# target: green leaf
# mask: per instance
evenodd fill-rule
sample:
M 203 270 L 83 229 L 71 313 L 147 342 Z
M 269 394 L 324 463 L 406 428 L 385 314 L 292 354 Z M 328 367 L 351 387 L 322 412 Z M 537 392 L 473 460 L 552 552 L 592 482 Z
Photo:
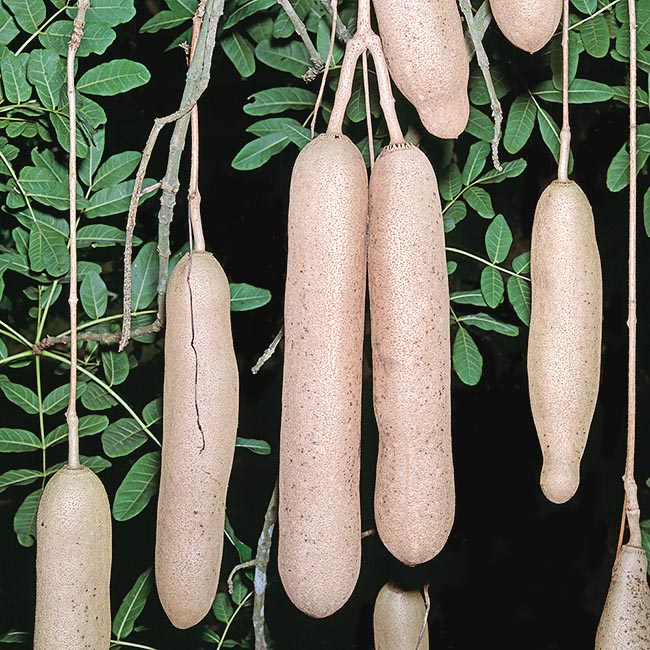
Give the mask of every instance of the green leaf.
M 644 195 L 643 206 L 643 213 L 644 225 L 645 231 L 647 236 L 650 237 L 650 189 L 648 189 Z
M 54 389 L 43 399 L 42 407 L 43 411 L 46 415 L 52 415 L 60 412 L 66 409 L 69 403 L 70 391 L 70 384 L 67 383 Z M 87 384 L 81 383 L 77 385 L 77 397 L 80 397 L 87 388 Z
M 255 61 L 255 49 L 249 40 L 239 32 L 231 32 L 222 38 L 220 42 L 224 51 L 239 73 L 242 77 L 247 78 L 251 76 L 255 73 L 256 66 Z
M 514 258 L 512 263 L 513 269 L 516 273 L 522 274 L 530 272 L 530 252 L 525 252 Z
M 490 260 L 494 263 L 500 263 L 506 258 L 512 244 L 513 239 L 511 231 L 503 215 L 497 215 L 490 224 L 485 235 L 485 244 L 487 253 Z
M 487 306 L 481 290 L 469 290 L 453 292 L 449 296 L 451 301 L 459 304 L 465 304 L 483 307 Z
M 159 12 L 143 24 L 139 31 L 142 33 L 154 33 L 163 30 L 173 29 L 190 21 L 192 17 L 192 13 L 177 13 L 173 11 L 165 10 Z
M 105 129 L 101 128 L 94 132 L 87 156 L 80 163 L 78 169 L 80 180 L 87 186 L 91 186 L 93 177 L 103 156 L 105 141 Z
M 92 187 L 95 191 L 102 189 L 109 188 L 127 179 L 137 167 L 141 158 L 140 152 L 134 151 L 126 151 L 110 157 L 98 168 L 93 178 Z
M 463 197 L 467 202 L 481 217 L 490 219 L 496 215 L 492 203 L 491 198 L 487 191 L 479 187 L 474 186 L 469 188 L 463 193 Z
M 67 220 L 59 218 L 52 217 L 33 208 L 31 212 L 21 212 L 14 214 L 17 220 L 25 227 L 29 229 L 36 229 L 48 234 L 59 235 L 66 239 L 69 234 L 69 226 Z
M 270 41 L 263 41 L 257 44 L 255 51 L 256 58 L 261 62 L 272 68 L 289 73 L 298 78 L 302 78 L 305 73 L 311 66 L 311 62 L 307 48 L 302 41 L 293 40 L 279 45 L 275 45 Z
M 597 7 L 597 0 L 572 0 L 572 3 L 575 8 L 583 13 L 590 14 L 594 13 Z
M 97 434 L 105 430 L 110 422 L 105 415 L 85 415 L 79 418 L 79 438 Z M 67 440 L 68 430 L 67 424 L 63 424 L 58 426 L 45 436 L 45 441 L 46 447 L 53 446 Z M 78 387 L 79 388 L 85 384 L 79 384 Z
M 467 385 L 472 386 L 476 385 L 479 381 L 482 374 L 483 360 L 481 355 L 471 335 L 461 326 L 458 331 L 454 340 L 452 354 L 453 367 L 461 381 Z
M 460 194 L 462 187 L 462 177 L 458 165 L 452 163 L 446 167 L 440 179 L 439 186 L 440 194 L 446 201 L 450 201 Z
M 248 592 L 247 588 L 243 583 L 240 573 L 236 573 L 233 579 L 233 583 L 232 598 L 233 602 L 237 605 L 241 604 Z
M 153 496 L 158 490 L 158 484 L 160 465 L 160 452 L 156 451 L 146 454 L 136 461 L 116 491 L 113 506 L 113 516 L 118 521 L 125 521 L 138 515 L 147 505 Z
M 128 637 L 133 631 L 136 620 L 142 612 L 146 603 L 147 599 L 153 588 L 154 582 L 153 569 L 150 567 L 141 574 L 136 580 L 133 586 L 129 591 L 122 602 L 113 621 L 112 628 L 113 633 L 118 640 Z
M 238 538 L 229 520 L 227 514 L 225 518 L 224 534 L 229 541 L 236 549 L 238 553 L 240 561 L 242 563 L 250 561 L 252 557 L 252 549 Z
M 514 337 L 518 335 L 519 331 L 519 327 L 499 321 L 490 315 L 485 313 L 472 314 L 464 315 L 458 318 L 459 321 L 467 325 L 473 326 L 484 331 L 493 331 L 506 336 Z
M 569 101 L 573 104 L 590 104 L 608 101 L 613 98 L 614 92 L 611 86 L 601 83 L 585 79 L 575 79 L 572 83 L 569 89 Z M 551 102 L 562 103 L 562 95 L 561 91 L 555 88 L 552 82 L 547 81 L 539 84 L 534 90 L 534 94 L 542 99 Z
M 32 89 L 27 80 L 27 74 L 24 59 L 17 57 L 8 52 L 0 61 L 0 74 L 5 95 L 8 101 L 15 104 L 21 104 L 26 102 L 31 96 Z
M 0 453 L 30 452 L 42 448 L 41 442 L 36 435 L 26 430 L 22 429 L 0 428 Z
M 0 389 L 8 400 L 18 406 L 24 411 L 29 414 L 36 414 L 39 410 L 39 402 L 36 393 L 31 389 L 25 386 L 12 382 L 4 375 L 0 375 Z
M 489 105 L 491 101 L 482 71 L 476 67 L 473 71 L 470 77 L 469 88 L 470 100 L 472 104 L 476 106 L 483 105 Z M 495 66 L 491 66 L 490 71 L 495 91 L 498 98 L 505 96 L 510 91 L 510 84 L 501 68 Z
M 84 57 L 90 54 L 103 54 L 111 43 L 115 40 L 116 32 L 104 23 L 99 22 L 86 25 L 81 42 L 76 56 Z M 72 34 L 73 21 L 69 20 L 61 20 L 51 24 L 44 33 L 39 33 L 39 40 L 42 46 L 57 53 L 61 56 L 66 56 L 69 42 Z
M 128 377 L 129 371 L 129 362 L 127 352 L 119 352 L 108 350 L 101 353 L 102 364 L 107 382 L 109 386 L 119 385 Z
M 89 202 L 89 206 L 85 211 L 85 216 L 91 219 L 106 216 L 118 215 L 128 211 L 135 182 L 134 180 L 128 180 L 123 182 L 100 189 L 92 194 Z M 140 203 L 153 196 L 153 193 L 149 193 L 140 198 Z M 144 187 L 154 184 L 154 181 L 150 179 L 145 179 L 144 183 Z
M 46 7 L 43 0 L 4 0 L 4 4 L 10 9 L 20 27 L 29 34 L 38 32 L 38 29 L 44 21 L 46 16 Z
M 105 411 L 118 403 L 102 386 L 96 383 L 90 383 L 88 387 L 81 397 L 81 402 L 86 409 L 93 411 Z
M 283 132 L 279 133 L 271 133 L 256 139 L 246 144 L 235 157 L 231 164 L 233 168 L 242 171 L 247 171 L 258 168 L 264 165 L 270 158 L 284 150 L 289 143 L 289 140 Z
M 103 317 L 107 309 L 108 295 L 108 290 L 103 280 L 99 274 L 93 272 L 86 274 L 81 284 L 79 293 L 82 306 L 88 317 L 94 320 Z
M 271 450 L 269 443 L 263 440 L 243 438 L 237 437 L 236 442 L 236 447 L 247 449 L 258 455 L 266 455 L 270 454 Z
M 255 14 L 263 11 L 272 7 L 276 4 L 276 0 L 240 0 L 237 3 L 237 7 L 233 10 L 223 23 L 223 29 L 227 29 L 235 25 L 246 18 Z
M 561 38 L 551 40 L 550 56 L 550 60 L 552 72 L 552 82 L 556 88 L 561 89 L 563 80 L 563 64 L 562 43 Z M 569 82 L 571 83 L 575 77 L 579 61 L 579 55 L 584 49 L 579 35 L 574 31 L 570 31 L 569 38 Z
M 122 418 L 110 424 L 106 429 L 102 435 L 102 446 L 105 454 L 110 457 L 114 458 L 128 455 L 140 447 L 146 442 L 148 437 L 134 418 Z
M 473 144 L 470 148 L 465 166 L 462 173 L 462 181 L 466 186 L 476 179 L 483 170 L 490 152 L 490 144 L 480 141 Z
M 0 339 L 0 360 L 7 358 L 8 354 L 8 350 L 6 345 L 2 339 Z M 1 279 L 1 274 L 0 277 Z M 0 295 L 1 297 L 1 292 Z
M 147 425 L 148 426 L 162 419 L 163 412 L 162 409 L 162 398 L 156 398 L 150 402 L 143 408 L 142 413 L 142 418 Z
M 478 139 L 490 142 L 494 136 L 494 126 L 492 120 L 478 109 L 473 106 L 470 106 L 469 120 L 466 129 L 466 131 Z
M 123 93 L 146 84 L 150 79 L 150 74 L 146 67 L 140 63 L 126 59 L 114 59 L 100 64 L 84 73 L 78 80 L 76 85 L 77 91 L 83 94 L 111 96 Z
M 457 262 L 453 261 L 448 261 L 447 264 L 447 272 L 448 276 L 452 275 L 457 269 L 458 265 Z
M 287 138 L 295 145 L 302 149 L 311 141 L 311 131 L 295 120 L 289 120 L 282 125 L 282 130 Z
M 43 474 L 40 470 L 28 469 L 13 469 L 15 470 L 10 470 L 0 475 L 0 492 L 2 492 L 8 488 L 27 485 L 32 483 L 38 479 L 42 478 Z
M 136 14 L 135 8 L 133 0 L 93 0 L 86 14 L 86 25 L 97 23 L 102 23 L 106 25 L 113 26 L 129 22 Z M 73 19 L 76 12 L 76 6 L 72 6 L 68 11 L 68 15 Z
M 555 159 L 556 163 L 558 162 L 560 149 L 560 132 L 559 128 L 551 116 L 544 109 L 539 108 L 537 115 L 537 120 L 542 138 Z M 569 173 L 571 173 L 573 166 L 573 154 L 570 152 L 569 161 Z
M 488 306 L 495 309 L 501 302 L 504 296 L 505 286 L 501 273 L 492 267 L 485 267 L 482 272 L 480 281 L 482 293 Z
M 66 83 L 65 72 L 65 62 L 53 52 L 49 50 L 38 49 L 30 52 L 27 67 L 27 78 L 34 86 L 39 98 L 45 107 L 53 109 L 60 107 L 63 89 Z
M 509 153 L 514 154 L 520 151 L 530 138 L 534 128 L 537 109 L 534 101 L 528 93 L 518 96 L 514 101 L 509 112 L 504 135 L 504 146 Z
M 3 634 L 0 638 L 0 643 L 29 643 L 31 636 L 28 632 L 24 632 L 15 630 L 11 630 Z
M 19 544 L 25 547 L 30 547 L 34 544 L 36 537 L 36 517 L 42 491 L 40 488 L 27 496 L 19 507 L 14 517 L 13 526 L 14 532 L 16 533 Z
M 111 462 L 100 456 L 91 456 L 91 457 L 80 455 L 80 462 L 82 466 L 86 467 L 96 473 L 99 473 L 106 469 L 110 468 L 112 466 Z M 55 473 L 60 469 L 67 465 L 66 461 L 55 464 L 47 468 L 46 473 L 48 477 Z
M 502 170 L 491 169 L 480 177 L 477 181 L 478 184 L 488 184 L 499 183 L 507 179 L 517 177 L 527 168 L 527 162 L 522 158 L 520 158 L 515 160 L 502 163 Z
M 612 192 L 616 192 L 620 191 L 629 185 L 630 173 L 630 155 L 626 144 L 625 143 L 613 158 L 607 171 L 607 187 Z M 640 147 L 637 153 L 637 168 L 640 172 L 648 159 L 649 153 Z
M 81 227 L 78 231 L 77 236 L 77 242 L 78 248 L 88 247 L 97 248 L 110 246 L 118 244 L 124 244 L 125 240 L 125 232 L 117 227 L 101 224 L 92 224 L 90 225 Z M 137 246 L 141 243 L 140 238 L 134 237 L 133 243 Z
M 281 113 L 287 110 L 311 110 L 315 104 L 316 100 L 316 96 L 312 91 L 301 88 L 283 87 L 285 88 L 273 88 L 255 93 L 248 98 L 253 101 L 244 106 L 244 112 L 249 115 L 258 116 Z
M 259 288 L 246 284 L 230 284 L 230 307 L 231 311 L 247 311 L 259 308 L 267 304 L 271 299 L 271 294 L 268 290 Z
M 0 7 L 0 45 L 7 45 L 21 32 L 17 27 L 13 18 L 1 5 Z
M 141 248 L 133 263 L 132 274 L 132 307 L 133 311 L 139 311 L 150 305 L 157 293 L 158 277 L 158 256 L 155 242 L 149 242 Z
M 584 46 L 587 53 L 596 58 L 602 58 L 606 56 L 609 50 L 610 42 L 610 35 L 607 21 L 602 15 L 598 15 L 583 24 L 580 28 L 580 34 Z
M 228 623 L 234 612 L 233 607 L 230 599 L 227 594 L 221 592 L 217 594 L 213 603 L 212 610 L 217 620 L 223 623 Z
M 512 276 L 508 279 L 507 286 L 507 291 L 509 300 L 519 318 L 527 327 L 530 323 L 531 293 L 528 281 Z
M 456 201 L 448 205 L 443 212 L 444 229 L 446 233 L 452 231 L 467 215 L 467 206 L 461 199 L 457 199 Z

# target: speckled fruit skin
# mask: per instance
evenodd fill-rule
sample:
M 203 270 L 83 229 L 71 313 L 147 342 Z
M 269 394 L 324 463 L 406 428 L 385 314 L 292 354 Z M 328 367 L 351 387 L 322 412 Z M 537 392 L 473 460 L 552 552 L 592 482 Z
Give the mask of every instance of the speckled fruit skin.
M 444 228 L 435 172 L 425 154 L 411 144 L 386 147 L 378 158 L 371 175 L 368 269 L 371 318 L 374 408 L 379 431 L 379 444 L 375 492 L 375 521 L 380 538 L 394 556 L 410 566 L 428 561 L 440 552 L 448 537 L 454 520 L 455 498 L 451 436 L 449 291 L 446 265 Z
M 375 650 L 415 650 L 424 623 L 426 608 L 422 595 L 416 591 L 406 591 L 388 582 L 380 591 L 376 599 L 373 618 L 374 622 L 374 632 Z M 428 630 L 425 626 L 423 637 L 417 650 L 429 650 L 429 637 Z
M 100 479 L 88 468 L 71 469 L 65 466 L 53 476 L 44 489 L 37 512 L 36 599 L 34 650 L 108 650 L 110 645 L 111 621 L 110 598 L 111 548 L 111 512 L 106 492 Z
M 510 42 L 519 48 L 530 53 L 536 52 L 546 45 L 558 28 L 562 15 L 562 0 L 490 0 L 492 14 L 501 31 Z
M 578 488 L 581 457 L 585 448 L 599 390 L 602 322 L 602 275 L 591 207 L 586 196 L 575 182 L 555 180 L 545 189 L 537 205 L 531 239 L 531 270 L 532 304 L 528 351 L 528 376 L 531 407 L 544 461 L 540 481 L 543 492 L 550 501 L 562 504 L 572 497 Z
M 468 122 L 469 112 L 468 84 L 469 78 L 469 63 L 459 11 L 455 0 L 373 0 L 382 42 L 393 81 L 402 93 L 415 107 L 425 128 L 432 134 L 440 138 L 456 138 L 463 132 Z
M 609 590 L 599 624 L 596 637 L 595 650 L 647 650 L 650 646 L 650 589 L 648 585 L 646 552 L 641 548 L 625 545 L 620 550 L 614 565 Z
M 315 139 L 300 152 L 292 172 L 288 224 L 288 254 L 285 302 L 285 337 L 279 484 L 279 573 L 288 596 L 302 612 L 321 619 L 337 611 L 348 599 L 355 586 L 360 568 L 361 546 L 360 501 L 360 421 L 366 266 L 366 240 L 368 189 L 367 171 L 360 152 L 347 137 L 324 134 Z
M 173 270 L 168 285 L 166 303 L 165 367 L 163 405 L 163 444 L 155 555 L 155 574 L 158 593 L 165 612 L 174 626 L 183 629 L 197 624 L 210 609 L 216 593 L 222 556 L 226 493 L 233 460 L 237 428 L 239 388 L 237 367 L 231 331 L 229 285 L 223 269 L 210 253 L 194 252 L 191 258 L 187 254 Z M 188 284 L 188 273 L 191 285 L 191 306 Z

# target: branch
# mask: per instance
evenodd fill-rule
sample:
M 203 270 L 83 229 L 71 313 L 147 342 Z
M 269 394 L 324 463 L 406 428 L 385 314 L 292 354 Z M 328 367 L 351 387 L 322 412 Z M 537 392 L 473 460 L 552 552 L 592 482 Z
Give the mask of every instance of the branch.
M 489 95 L 494 127 L 494 136 L 492 142 L 492 151 L 493 165 L 498 171 L 502 171 L 498 151 L 502 128 L 503 112 L 491 77 L 489 60 L 482 42 L 482 38 L 489 23 L 488 18 L 479 21 L 473 13 L 470 0 L 458 0 L 467 24 L 471 40 L 475 49 L 478 63 L 483 75 Z M 488 4 L 484 4 L 479 11 Z M 490 15 L 488 6 L 488 15 Z M 472 55 L 470 51 L 470 59 Z
M 145 145 L 136 177 L 128 214 L 124 258 L 124 300 L 122 332 L 119 349 L 123 350 L 130 340 L 131 288 L 131 262 L 133 239 L 138 203 L 149 162 L 158 137 L 165 125 L 176 122 L 170 145 L 167 172 L 161 184 L 162 189 L 161 206 L 158 217 L 159 221 L 159 249 L 160 261 L 158 295 L 159 309 L 158 321 L 162 324 L 164 317 L 164 296 L 167 278 L 169 255 L 169 226 L 173 217 L 173 210 L 178 189 L 178 171 L 187 133 L 190 112 L 207 87 L 210 79 L 210 68 L 215 45 L 218 25 L 223 12 L 224 0 L 207 0 L 205 15 L 197 43 L 195 55 L 188 69 L 186 83 L 179 109 L 175 113 L 156 119 Z
M 277 0 L 291 22 L 297 35 L 301 38 L 308 51 L 312 65 L 303 76 L 303 80 L 308 83 L 314 80 L 325 68 L 325 63 L 320 54 L 314 45 L 308 33 L 304 23 L 300 18 L 289 0 Z
M 264 364 L 271 358 L 283 336 L 284 332 L 284 326 L 282 326 L 267 349 L 265 350 L 251 370 L 252 374 L 257 374 Z
M 349 42 L 352 38 L 352 34 L 337 15 L 336 22 L 336 33 L 340 40 L 345 43 Z M 330 0 L 321 0 L 321 3 L 329 14 L 333 17 L 333 8 Z
M 77 384 L 77 307 L 78 303 L 77 288 L 77 240 L 76 197 L 77 175 L 77 147 L 76 136 L 77 130 L 76 109 L 75 64 L 76 53 L 82 40 L 86 13 L 90 6 L 90 0 L 79 0 L 71 38 L 68 45 L 67 60 L 67 91 L 69 107 L 69 131 L 70 135 L 69 148 L 69 248 L 70 266 L 69 305 L 71 336 L 70 369 L 70 391 L 66 419 L 68 427 L 68 466 L 72 469 L 80 468 L 78 418 L 76 410 Z

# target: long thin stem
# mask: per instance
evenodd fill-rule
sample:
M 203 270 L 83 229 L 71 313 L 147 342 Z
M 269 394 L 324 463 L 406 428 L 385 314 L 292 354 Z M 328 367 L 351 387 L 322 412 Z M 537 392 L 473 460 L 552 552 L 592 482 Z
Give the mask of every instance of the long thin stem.
M 69 297 L 71 338 L 70 343 L 70 395 L 66 418 L 68 426 L 68 466 L 73 469 L 80 468 L 78 420 L 76 409 L 77 383 L 77 306 L 78 302 L 77 289 L 76 189 L 77 182 L 76 119 L 75 57 L 83 36 L 86 12 L 90 6 L 90 0 L 79 0 L 77 12 L 73 25 L 73 33 L 68 47 L 67 60 L 67 90 L 69 110 L 69 131 L 70 135 L 69 150 L 69 238 L 70 272 Z
M 446 247 L 447 252 L 455 253 L 469 258 L 514 277 L 530 282 L 530 278 L 495 264 L 486 259 L 463 250 L 451 247 Z
M 188 204 L 189 216 L 194 242 L 194 251 L 200 252 L 205 251 L 205 242 L 200 211 L 201 197 L 199 189 L 199 124 L 198 101 L 191 110 L 191 152 L 190 175 L 188 194 Z M 189 56 L 190 66 L 193 58 L 205 10 L 206 0 L 201 0 L 194 15 L 192 27 L 192 41 Z
M 562 92 L 563 122 L 560 134 L 560 151 L 558 169 L 558 179 L 562 181 L 568 181 L 568 172 L 570 152 L 571 136 L 569 114 L 569 8 L 569 0 L 564 0 L 563 28 L 562 33 L 562 45 L 563 77 Z
M 636 375 L 637 321 L 637 290 L 636 286 L 637 264 L 637 121 L 636 113 L 637 57 L 637 39 L 636 4 L 635 0 L 629 0 L 630 42 L 630 111 L 629 116 L 630 144 L 629 243 L 629 258 L 628 275 L 629 279 L 628 316 L 629 337 L 628 342 L 628 406 L 626 463 L 624 480 L 627 520 L 630 533 L 629 544 L 641 547 L 640 514 L 637 493 L 637 487 L 634 476 L 636 431 Z
M 601 14 L 609 10 L 623 0 L 614 0 L 602 8 L 601 8 L 596 11 L 592 14 L 582 20 L 575 23 L 569 27 L 569 30 L 573 30 L 578 28 L 584 24 L 592 20 Z
M 253 594 L 253 592 L 249 592 L 246 596 L 237 607 L 234 611 L 227 623 L 223 633 L 219 642 L 215 650 L 221 650 L 227 638 L 227 634 L 233 622 L 240 611 Z
M 44 475 L 47 469 L 46 458 L 45 429 L 44 424 L 44 418 L 42 394 L 42 388 L 40 359 L 38 356 L 35 361 L 36 379 L 38 406 L 39 428 L 42 450 L 42 469 Z

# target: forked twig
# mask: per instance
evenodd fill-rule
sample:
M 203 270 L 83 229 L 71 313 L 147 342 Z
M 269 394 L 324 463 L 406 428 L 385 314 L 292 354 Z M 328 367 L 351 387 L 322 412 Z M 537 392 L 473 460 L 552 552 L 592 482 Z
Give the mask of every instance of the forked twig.
M 276 0 L 282 8 L 292 24 L 296 33 L 302 40 L 308 51 L 312 65 L 303 76 L 303 80 L 308 83 L 312 81 L 322 72 L 326 65 L 317 49 L 314 45 L 308 33 L 304 23 L 297 14 L 290 0 Z

